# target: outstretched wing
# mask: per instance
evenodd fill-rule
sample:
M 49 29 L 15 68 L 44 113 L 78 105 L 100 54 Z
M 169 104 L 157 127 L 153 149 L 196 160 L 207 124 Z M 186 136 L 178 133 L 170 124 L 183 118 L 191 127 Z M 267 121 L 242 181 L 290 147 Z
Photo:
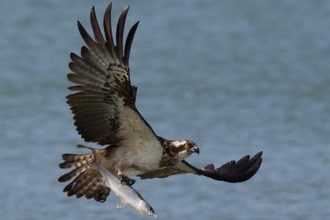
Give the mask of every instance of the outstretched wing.
M 75 124 L 78 132 L 86 142 L 93 142 L 103 145 L 115 146 L 120 144 L 124 145 L 122 141 L 129 140 L 130 145 L 144 141 L 158 141 L 152 129 L 139 113 L 135 105 L 136 92 L 137 88 L 131 85 L 129 70 L 129 55 L 135 32 L 138 26 L 138 22 L 133 25 L 127 35 L 126 41 L 124 46 L 123 41 L 125 22 L 129 7 L 126 7 L 121 14 L 117 24 L 116 34 L 116 38 L 113 39 L 111 23 L 111 3 L 107 8 L 104 15 L 104 39 L 97 20 L 94 7 L 92 9 L 90 17 L 91 24 L 95 40 L 90 36 L 78 20 L 78 25 L 79 31 L 86 45 L 81 48 L 81 57 L 73 53 L 70 54 L 71 60 L 69 66 L 72 72 L 68 74 L 68 79 L 77 85 L 68 88 L 76 93 L 67 96 L 67 103 L 69 104 L 74 115 Z
M 244 156 L 239 160 L 237 162 L 233 160 L 224 164 L 220 168 L 215 169 L 213 164 L 210 164 L 204 167 L 200 168 L 195 167 L 187 162 L 185 160 L 181 162 L 175 167 L 168 168 L 161 170 L 146 173 L 139 176 L 143 179 L 148 178 L 162 178 L 167 177 L 172 175 L 181 174 L 191 173 L 208 177 L 220 181 L 230 182 L 232 183 L 245 181 L 251 178 L 257 172 L 261 165 L 262 161 L 262 152 L 260 152 L 250 159 L 249 155 Z

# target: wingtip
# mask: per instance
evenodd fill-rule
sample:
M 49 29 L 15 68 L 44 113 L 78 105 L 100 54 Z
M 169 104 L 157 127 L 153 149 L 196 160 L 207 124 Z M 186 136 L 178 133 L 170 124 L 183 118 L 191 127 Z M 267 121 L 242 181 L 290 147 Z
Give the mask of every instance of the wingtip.
M 261 151 L 258 153 L 250 159 L 250 164 L 253 164 L 253 168 L 255 165 L 256 167 L 260 167 L 263 160 L 262 155 L 263 152 Z
M 123 10 L 122 12 L 128 13 L 129 9 L 130 9 L 130 5 L 127 5 Z
M 248 162 L 250 158 L 250 155 L 247 155 L 243 157 L 235 163 L 237 164 L 238 165 L 244 164 Z
M 107 14 L 107 16 L 111 16 L 112 6 L 112 2 L 106 7 L 105 14 Z
M 247 179 L 246 180 L 250 179 L 251 178 L 257 173 L 261 166 L 262 162 L 262 158 L 260 158 L 249 168 L 250 169 L 246 172 L 251 174 L 248 176 L 251 176 Z
M 252 174 L 253 173 L 253 175 L 250 177 L 254 176 L 254 174 L 256 174 L 259 169 L 261 166 L 263 159 L 261 156 L 262 156 L 262 151 L 258 153 L 249 161 L 251 161 L 253 165 L 252 165 L 249 170 Z
M 260 152 L 256 154 L 249 160 L 254 161 L 255 161 L 262 158 L 263 151 L 260 151 Z
M 82 23 L 78 20 L 77 19 L 77 24 L 79 31 L 82 31 L 80 30 L 84 28 L 83 27 Z

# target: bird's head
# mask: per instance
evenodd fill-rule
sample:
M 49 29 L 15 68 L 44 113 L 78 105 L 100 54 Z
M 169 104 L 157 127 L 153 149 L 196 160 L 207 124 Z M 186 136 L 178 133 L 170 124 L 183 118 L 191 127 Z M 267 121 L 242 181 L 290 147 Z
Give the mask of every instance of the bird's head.
M 188 140 L 173 140 L 175 141 L 170 141 L 168 144 L 168 152 L 172 158 L 173 157 L 177 159 L 175 160 L 181 161 L 192 154 L 193 153 L 198 153 L 199 155 L 199 149 L 196 145 L 195 142 Z

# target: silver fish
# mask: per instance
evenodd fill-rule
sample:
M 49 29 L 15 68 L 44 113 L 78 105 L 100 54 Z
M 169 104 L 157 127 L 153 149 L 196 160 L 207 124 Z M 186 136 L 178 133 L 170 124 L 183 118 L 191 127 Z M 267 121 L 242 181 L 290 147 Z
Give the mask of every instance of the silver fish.
M 140 193 L 130 186 L 120 180 L 117 176 L 112 173 L 102 165 L 94 148 L 89 147 L 81 145 L 78 145 L 79 148 L 85 148 L 89 149 L 93 152 L 94 158 L 92 162 L 90 162 L 91 167 L 99 171 L 103 178 L 103 184 L 111 189 L 120 200 L 120 204 L 118 208 L 128 205 L 130 206 L 143 215 L 145 215 L 153 217 L 157 217 L 156 213 L 152 207 L 140 194 Z

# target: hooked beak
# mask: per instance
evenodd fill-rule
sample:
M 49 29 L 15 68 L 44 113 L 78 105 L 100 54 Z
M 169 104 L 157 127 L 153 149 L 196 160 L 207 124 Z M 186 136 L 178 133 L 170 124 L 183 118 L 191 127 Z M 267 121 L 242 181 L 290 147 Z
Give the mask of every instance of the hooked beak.
M 192 148 L 191 149 L 191 150 L 193 153 L 197 153 L 199 156 L 200 151 L 198 147 L 196 145 Z

